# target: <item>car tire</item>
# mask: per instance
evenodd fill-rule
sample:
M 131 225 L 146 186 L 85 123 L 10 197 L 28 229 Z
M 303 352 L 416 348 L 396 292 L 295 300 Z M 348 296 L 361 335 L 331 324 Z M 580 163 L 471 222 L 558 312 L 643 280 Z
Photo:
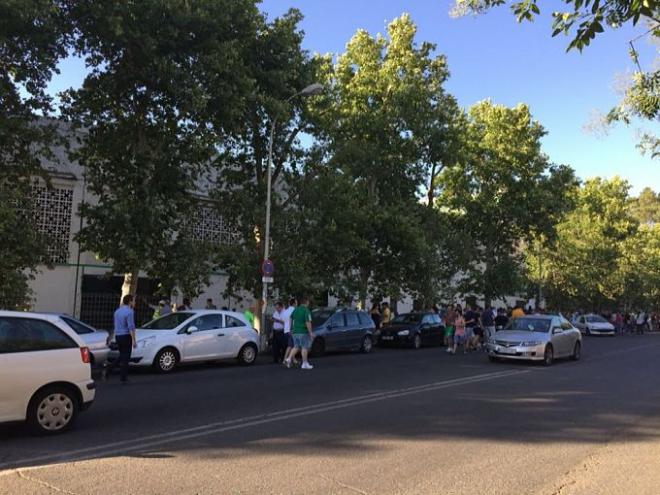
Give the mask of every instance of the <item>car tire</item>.
M 179 355 L 175 348 L 167 347 L 160 350 L 156 355 L 154 359 L 153 366 L 155 370 L 161 373 L 170 373 L 175 369 L 179 362 Z
M 321 356 L 326 353 L 325 352 L 325 343 L 322 337 L 315 337 L 312 343 L 311 350 L 311 354 L 316 357 Z
M 420 335 L 419 334 L 415 334 L 413 338 L 412 347 L 414 349 L 420 349 L 422 346 L 422 340 Z
M 577 341 L 575 344 L 571 358 L 572 360 L 576 361 L 580 360 L 581 356 L 581 342 Z
M 248 366 L 254 364 L 257 358 L 258 352 L 256 345 L 252 343 L 246 343 L 240 350 L 237 358 L 240 364 L 244 366 Z
M 554 358 L 554 351 L 552 346 L 548 345 L 545 349 L 543 362 L 544 366 L 550 366 L 553 364 Z
M 33 434 L 40 435 L 50 435 L 62 433 L 69 429 L 75 421 L 77 417 L 79 409 L 79 399 L 74 391 L 71 387 L 61 386 L 51 386 L 43 389 L 37 392 L 30 401 L 27 412 L 27 423 L 28 427 Z
M 370 353 L 373 347 L 373 343 L 372 338 L 368 335 L 367 335 L 363 337 L 361 345 L 360 350 L 362 353 L 366 354 Z

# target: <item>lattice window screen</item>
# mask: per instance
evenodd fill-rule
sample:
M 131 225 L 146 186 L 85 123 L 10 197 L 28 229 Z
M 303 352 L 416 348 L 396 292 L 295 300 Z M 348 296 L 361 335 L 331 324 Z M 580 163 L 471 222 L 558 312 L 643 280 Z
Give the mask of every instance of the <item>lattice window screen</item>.
M 73 189 L 49 188 L 41 186 L 33 186 L 32 191 L 34 203 L 34 220 L 37 231 L 48 237 L 48 253 L 44 262 L 55 264 L 69 262 L 69 245 L 71 234 L 71 225 L 73 201 Z
M 193 215 L 191 220 L 192 228 L 192 235 L 193 239 L 214 244 L 234 244 L 238 242 L 239 235 L 235 228 L 220 215 L 213 207 L 207 206 L 200 206 Z

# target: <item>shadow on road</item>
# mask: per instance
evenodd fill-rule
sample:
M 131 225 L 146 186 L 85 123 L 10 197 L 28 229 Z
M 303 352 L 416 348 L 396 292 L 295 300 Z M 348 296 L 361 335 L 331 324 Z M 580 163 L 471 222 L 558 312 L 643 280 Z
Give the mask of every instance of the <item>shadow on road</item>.
M 317 359 L 318 367 L 310 373 L 273 366 L 255 366 L 248 370 L 227 364 L 189 367 L 171 377 L 137 373 L 136 383 L 123 389 L 116 383 L 102 386 L 99 391 L 113 396 L 103 404 L 104 414 L 95 417 L 93 410 L 85 414 L 72 432 L 58 438 L 27 438 L 23 429 L 15 426 L 0 427 L 0 463 L 17 462 L 16 467 L 48 464 L 59 459 L 29 460 L 34 457 L 107 445 L 97 450 L 75 454 L 76 459 L 102 458 L 122 455 L 158 459 L 193 453 L 197 457 L 222 459 L 259 454 L 313 455 L 344 454 L 378 448 L 372 440 L 415 440 L 432 442 L 439 439 L 488 440 L 510 444 L 559 443 L 605 443 L 616 437 L 631 441 L 658 438 L 660 431 L 644 428 L 644 423 L 660 413 L 660 362 L 655 358 L 660 344 L 653 336 L 592 345 L 580 363 L 560 362 L 551 368 L 519 363 L 489 364 L 483 354 L 451 356 L 436 348 L 419 351 L 377 350 L 372 356 L 346 355 Z M 353 403 L 352 398 L 428 384 L 509 370 L 522 372 L 501 378 L 441 387 L 430 390 Z M 27 449 L 18 461 L 6 447 L 13 443 Z M 130 436 L 120 434 L 123 425 L 133 422 L 137 430 Z M 162 443 L 151 445 L 174 431 L 193 428 Z M 332 401 L 337 407 L 308 410 L 303 408 Z M 272 419 L 262 414 L 301 408 Z M 235 421 L 235 427 L 207 425 L 224 421 Z M 153 394 L 153 402 L 140 404 L 140 397 Z M 646 349 L 638 349 L 642 338 L 648 343 Z M 62 448 L 70 439 L 76 447 Z M 340 406 L 343 399 L 351 406 Z

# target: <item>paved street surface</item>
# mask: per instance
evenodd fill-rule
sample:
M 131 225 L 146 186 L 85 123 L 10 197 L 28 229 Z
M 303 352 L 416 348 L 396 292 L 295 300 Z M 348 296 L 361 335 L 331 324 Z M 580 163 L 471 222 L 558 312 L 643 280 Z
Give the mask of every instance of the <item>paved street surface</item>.
M 585 338 L 582 362 L 559 362 L 547 369 L 536 365 L 489 363 L 484 354 L 448 356 L 442 348 L 375 350 L 372 355 L 344 354 L 316 358 L 314 371 L 287 370 L 264 359 L 250 369 L 232 363 L 191 367 L 168 376 L 136 371 L 129 386 L 121 386 L 117 380 L 99 384 L 96 403 L 68 434 L 52 438 L 34 438 L 16 426 L 0 428 L 0 495 L 53 494 L 429 494 L 658 495 L 660 485 L 660 335 L 607 338 Z

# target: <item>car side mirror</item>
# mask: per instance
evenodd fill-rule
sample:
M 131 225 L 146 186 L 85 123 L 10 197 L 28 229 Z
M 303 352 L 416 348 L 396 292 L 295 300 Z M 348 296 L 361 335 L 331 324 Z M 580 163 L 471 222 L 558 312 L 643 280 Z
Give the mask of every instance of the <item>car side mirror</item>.
M 190 334 L 197 331 L 199 329 L 195 326 L 191 326 L 187 328 L 185 332 L 186 334 Z

